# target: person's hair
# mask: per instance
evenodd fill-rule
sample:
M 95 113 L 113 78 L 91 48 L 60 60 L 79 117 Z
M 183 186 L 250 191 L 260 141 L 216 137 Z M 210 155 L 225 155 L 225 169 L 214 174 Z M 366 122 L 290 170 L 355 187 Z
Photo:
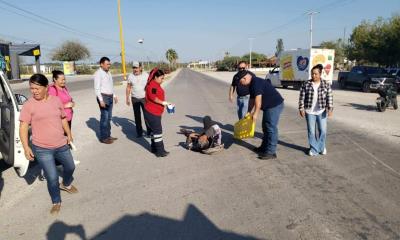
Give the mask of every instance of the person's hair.
M 149 76 L 148 81 L 150 81 L 156 78 L 157 77 L 159 77 L 165 75 L 164 71 L 161 71 L 163 70 L 157 68 L 153 68 L 150 73 Z
M 243 63 L 247 65 L 247 62 L 245 61 L 240 61 L 237 66 L 237 67 L 241 64 Z
M 318 64 L 314 66 L 311 70 L 311 72 L 316 69 L 318 70 L 320 74 L 322 74 L 323 66 L 322 64 Z
M 53 81 L 57 79 L 59 79 L 57 78 L 61 75 L 65 75 L 63 74 L 65 73 L 59 70 L 53 70 L 52 73 Z
M 30 77 L 29 82 L 40 86 L 47 87 L 49 83 L 48 79 L 42 74 L 35 74 Z
M 102 57 L 99 62 L 101 64 L 102 64 L 107 61 L 111 62 L 109 61 L 111 60 L 107 57 Z

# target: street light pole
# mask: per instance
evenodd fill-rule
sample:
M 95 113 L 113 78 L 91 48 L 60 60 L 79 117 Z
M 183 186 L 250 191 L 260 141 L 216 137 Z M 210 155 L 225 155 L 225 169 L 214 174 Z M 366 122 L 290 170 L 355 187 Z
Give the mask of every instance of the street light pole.
M 311 11 L 306 14 L 310 16 L 310 50 L 312 49 L 313 35 L 312 30 L 313 32 L 313 15 L 320 13 L 316 11 Z
M 125 53 L 124 40 L 123 36 L 122 21 L 121 13 L 120 0 L 117 0 L 118 4 L 118 14 L 119 22 L 120 36 L 121 54 L 121 59 L 122 65 L 123 77 L 125 81 L 126 79 L 126 74 L 125 57 Z
M 249 58 L 249 69 L 251 69 L 252 65 L 252 41 L 255 39 L 253 38 L 248 38 L 249 42 L 249 51 L 250 49 L 249 55 L 250 53 Z

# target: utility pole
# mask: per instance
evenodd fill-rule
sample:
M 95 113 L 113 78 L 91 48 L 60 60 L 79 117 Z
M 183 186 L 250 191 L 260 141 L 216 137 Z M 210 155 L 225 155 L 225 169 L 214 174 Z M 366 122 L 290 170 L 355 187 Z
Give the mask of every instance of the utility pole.
M 125 57 L 125 53 L 124 40 L 123 35 L 122 20 L 121 13 L 120 0 L 117 0 L 118 4 L 118 14 L 119 20 L 120 36 L 121 54 L 121 59 L 122 65 L 123 77 L 125 81 L 126 79 L 126 74 Z
M 249 55 L 250 53 L 249 58 L 249 69 L 253 68 L 252 67 L 252 43 L 254 39 L 255 38 L 248 38 L 249 42 Z
M 310 50 L 312 49 L 313 35 L 312 31 L 313 29 L 313 15 L 320 13 L 316 11 L 311 11 L 306 14 L 310 16 Z

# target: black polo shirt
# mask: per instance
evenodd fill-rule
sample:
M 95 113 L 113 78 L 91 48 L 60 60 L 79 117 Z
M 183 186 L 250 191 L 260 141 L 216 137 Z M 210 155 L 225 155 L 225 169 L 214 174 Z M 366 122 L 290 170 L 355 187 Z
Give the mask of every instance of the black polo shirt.
M 235 88 L 238 96 L 245 96 L 250 94 L 249 90 L 249 86 L 245 86 L 241 84 L 240 83 L 240 79 L 238 79 L 238 73 L 236 73 L 233 78 L 231 86 Z
M 250 85 L 249 84 L 250 98 L 253 99 L 258 95 L 262 95 L 262 104 L 261 109 L 264 110 L 275 107 L 282 103 L 284 100 L 278 91 L 267 81 L 261 78 L 253 76 Z

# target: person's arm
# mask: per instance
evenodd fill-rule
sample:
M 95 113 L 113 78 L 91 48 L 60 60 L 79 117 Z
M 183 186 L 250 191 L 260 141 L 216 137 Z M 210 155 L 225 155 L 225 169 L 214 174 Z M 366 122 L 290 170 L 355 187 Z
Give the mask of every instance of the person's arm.
M 149 100 L 157 104 L 164 105 L 162 106 L 166 106 L 171 103 L 168 103 L 170 102 L 160 100 L 157 96 L 157 90 L 156 88 L 152 88 L 149 87 L 148 91 L 147 89 L 147 96 Z
M 248 112 L 251 113 L 255 110 L 254 109 L 255 99 L 254 98 L 250 98 L 249 100 L 248 107 Z
M 98 99 L 100 103 L 100 107 L 105 108 L 106 106 L 103 100 L 103 98 L 101 94 L 101 77 L 99 72 L 96 72 L 94 76 L 94 87 L 96 96 Z
M 73 141 L 71 130 L 68 123 L 67 119 L 64 117 L 62 120 L 62 126 L 66 135 L 67 135 L 67 140 L 68 144 Z
M 130 100 L 132 85 L 129 81 L 127 84 L 126 91 L 126 103 L 129 107 L 130 103 Z
M 22 121 L 20 121 L 19 134 L 24 151 L 25 156 L 27 160 L 32 161 L 34 160 L 34 155 L 32 150 L 29 145 L 28 135 L 29 129 L 29 123 Z
M 332 89 L 330 84 L 328 84 L 327 91 L 327 103 L 328 113 L 328 117 L 332 117 L 333 115 L 333 94 Z
M 231 85 L 229 89 L 229 100 L 232 104 L 233 100 L 233 94 L 235 91 L 235 87 Z
M 253 121 L 256 121 L 258 117 L 261 107 L 262 103 L 262 95 L 260 94 L 261 95 L 257 95 L 254 100 L 254 110 L 252 114 L 252 117 Z
M 298 106 L 300 116 L 303 117 L 305 117 L 305 113 L 304 104 L 305 96 L 306 86 L 304 82 L 301 88 L 300 87 L 299 103 L 298 102 L 299 108 Z

